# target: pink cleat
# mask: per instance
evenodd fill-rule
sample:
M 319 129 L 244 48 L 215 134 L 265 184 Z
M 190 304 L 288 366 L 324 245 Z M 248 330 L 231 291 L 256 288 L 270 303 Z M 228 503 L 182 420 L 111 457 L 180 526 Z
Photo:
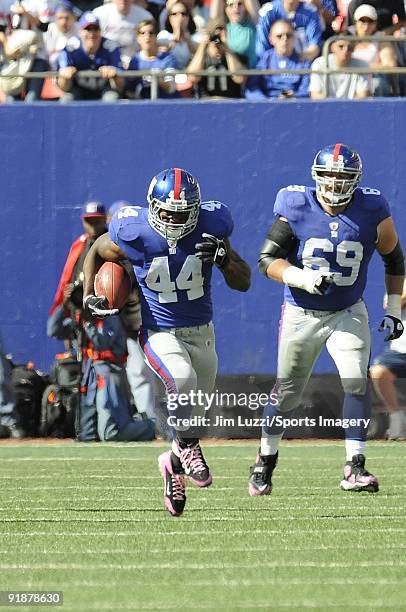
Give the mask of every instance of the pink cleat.
M 344 467 L 344 479 L 342 480 L 340 485 L 342 490 L 349 491 L 358 491 L 377 492 L 379 489 L 378 479 L 373 475 L 368 472 L 365 468 L 365 456 L 362 454 L 358 454 L 353 456 L 351 461 L 347 461 Z
M 174 470 L 171 459 L 171 451 L 167 451 L 159 456 L 158 461 L 160 471 L 164 480 L 164 502 L 167 509 L 172 516 L 179 516 L 183 513 L 186 501 L 185 484 L 184 475 L 175 473 Z
M 185 474 L 193 484 L 201 488 L 210 486 L 212 483 L 212 476 L 205 460 L 198 439 L 192 439 L 187 446 L 181 446 L 178 441 L 176 443 L 178 447 L 180 456 L 179 457 L 182 468 Z

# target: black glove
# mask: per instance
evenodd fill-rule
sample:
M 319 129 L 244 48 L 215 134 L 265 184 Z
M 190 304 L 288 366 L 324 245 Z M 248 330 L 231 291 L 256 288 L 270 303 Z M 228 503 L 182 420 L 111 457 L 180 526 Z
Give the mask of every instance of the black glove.
M 221 269 L 229 262 L 229 254 L 224 240 L 209 234 L 203 233 L 201 238 L 207 239 L 203 242 L 195 244 L 196 252 L 196 256 L 204 262 L 213 264 Z
M 390 315 L 386 315 L 382 321 L 378 331 L 383 331 L 387 329 L 388 333 L 384 339 L 385 342 L 397 339 L 403 334 L 404 328 L 402 321 L 396 317 Z
M 319 282 L 318 280 L 315 284 L 315 292 L 320 295 L 324 295 L 332 284 L 334 284 L 334 278 L 333 274 L 329 273 L 330 274 L 323 275 L 323 276 Z
M 109 309 L 102 305 L 108 300 L 105 296 L 96 296 L 90 294 L 85 297 L 83 301 L 83 308 L 91 314 L 92 316 L 101 318 L 112 315 L 118 314 L 119 309 Z

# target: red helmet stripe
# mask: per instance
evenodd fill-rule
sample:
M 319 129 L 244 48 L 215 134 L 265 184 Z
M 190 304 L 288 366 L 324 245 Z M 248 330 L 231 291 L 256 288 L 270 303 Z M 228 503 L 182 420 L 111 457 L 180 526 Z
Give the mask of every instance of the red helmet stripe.
M 181 179 L 181 169 L 177 168 L 174 168 L 175 177 L 174 190 L 174 199 L 179 201 L 180 197 Z
M 340 152 L 341 147 L 341 143 L 339 143 L 335 145 L 333 155 L 333 159 L 336 163 L 338 161 L 338 157 Z

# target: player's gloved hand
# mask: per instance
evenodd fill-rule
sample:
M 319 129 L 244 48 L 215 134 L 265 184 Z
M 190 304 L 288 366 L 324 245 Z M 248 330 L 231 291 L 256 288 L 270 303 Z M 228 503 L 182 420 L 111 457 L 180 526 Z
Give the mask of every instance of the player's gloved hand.
M 328 289 L 334 282 L 334 274 L 330 272 L 324 272 L 320 270 L 313 270 L 309 268 L 304 268 L 302 269 L 294 266 L 290 266 L 283 271 L 283 282 L 289 286 L 302 289 L 313 295 L 324 295 Z
M 390 315 L 386 315 L 382 321 L 378 330 L 379 332 L 386 331 L 388 332 L 384 339 L 384 342 L 394 340 L 398 338 L 403 334 L 404 328 L 402 321 L 398 318 L 394 316 Z
M 109 309 L 103 305 L 106 301 L 107 298 L 104 296 L 96 296 L 90 294 L 85 297 L 83 301 L 83 306 L 85 310 L 89 312 L 92 316 L 97 317 L 104 317 L 114 315 L 119 313 L 119 309 Z
M 201 238 L 205 239 L 204 242 L 198 243 L 195 244 L 196 252 L 196 256 L 204 262 L 213 264 L 221 269 L 229 262 L 229 255 L 225 241 L 207 233 L 203 233 Z

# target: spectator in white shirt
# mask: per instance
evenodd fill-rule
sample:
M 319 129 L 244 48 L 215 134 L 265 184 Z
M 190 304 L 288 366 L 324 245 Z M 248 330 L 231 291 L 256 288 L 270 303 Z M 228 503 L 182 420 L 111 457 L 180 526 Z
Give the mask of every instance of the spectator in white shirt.
M 133 4 L 131 0 L 111 0 L 113 1 L 96 8 L 93 12 L 100 22 L 102 37 L 115 41 L 121 48 L 121 59 L 124 67 L 126 68 L 131 58 L 138 49 L 136 38 L 136 26 L 142 21 L 152 19 L 151 13 L 137 5 Z
M 49 57 L 50 66 L 52 70 L 58 70 L 58 63 L 57 61 L 59 52 L 64 49 L 69 39 L 73 36 L 77 36 L 79 31 L 78 25 L 76 21 L 75 9 L 70 2 L 66 1 L 57 5 L 55 12 L 55 21 L 49 24 L 48 30 L 44 35 L 44 41 Z
M 367 63 L 357 59 L 352 58 L 353 42 L 348 32 L 342 32 L 343 38 L 335 41 L 331 46 L 331 52 L 328 56 L 327 66 L 324 56 L 316 58 L 312 64 L 312 72 L 310 80 L 310 95 L 312 99 L 334 98 L 347 99 L 357 99 L 366 98 L 372 94 L 372 84 L 369 74 L 358 74 L 345 72 L 346 67 L 368 67 Z M 343 69 L 343 73 L 338 73 L 327 75 L 317 73 L 317 70 L 322 69 L 328 67 L 332 69 Z

